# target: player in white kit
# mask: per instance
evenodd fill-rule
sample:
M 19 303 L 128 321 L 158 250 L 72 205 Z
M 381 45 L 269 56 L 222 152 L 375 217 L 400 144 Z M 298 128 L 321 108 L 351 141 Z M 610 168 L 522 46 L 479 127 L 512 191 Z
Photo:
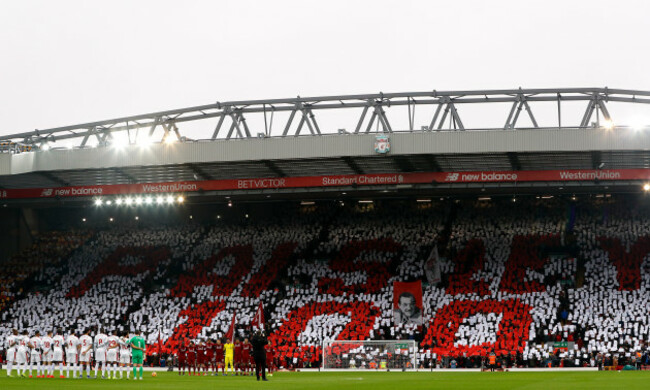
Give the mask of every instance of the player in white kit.
M 118 379 L 116 374 L 119 350 L 119 338 L 112 333 L 110 331 L 107 341 L 107 350 L 106 354 L 107 360 L 107 377 L 113 379 Z
M 34 366 L 36 366 L 36 371 L 37 378 L 41 378 L 41 360 L 42 342 L 39 331 L 36 331 L 34 336 L 29 340 L 30 356 L 29 377 L 32 378 L 32 371 Z
M 50 374 L 50 378 L 54 378 L 54 373 L 55 367 L 58 363 L 59 377 L 64 379 L 63 370 L 63 349 L 66 343 L 63 337 L 57 329 L 54 336 L 52 339 L 52 360 L 53 364 L 51 366 L 49 376 Z M 76 353 L 74 361 L 76 364 Z
M 65 342 L 66 354 L 66 372 L 67 378 L 70 378 L 70 373 L 72 370 L 72 377 L 75 378 L 79 375 L 81 375 L 81 371 L 79 367 L 79 373 L 77 373 L 78 357 L 80 344 L 79 343 L 79 338 L 75 335 L 73 331 L 71 330 Z
M 5 348 L 7 352 L 6 351 L 7 371 L 7 376 L 10 377 L 12 376 L 13 367 L 16 361 L 16 353 L 18 345 L 18 339 L 19 337 L 17 329 L 13 329 L 12 334 L 7 337 Z
M 18 345 L 16 351 L 16 363 L 18 367 L 18 375 L 24 377 L 27 370 L 28 358 L 28 347 L 29 339 L 28 332 L 24 331 L 22 335 L 18 337 Z
M 85 368 L 86 372 L 86 376 L 89 380 L 90 376 L 91 365 L 90 367 L 91 359 L 91 352 L 93 345 L 93 341 L 90 335 L 90 329 L 86 329 L 85 333 L 79 338 L 80 349 L 79 358 L 79 364 Z M 81 371 L 80 377 L 83 377 L 83 371 Z
M 52 367 L 53 352 L 52 348 L 53 344 L 52 336 L 52 332 L 48 331 L 46 335 L 41 339 L 42 354 L 43 376 L 47 378 L 53 378 L 52 373 L 51 375 Z
M 124 371 L 126 374 L 126 379 L 128 380 L 130 376 L 129 366 L 131 362 L 131 353 L 130 348 L 129 337 L 128 332 L 124 332 L 120 340 L 120 380 L 123 376 L 122 375 Z
M 106 364 L 106 349 L 108 342 L 108 336 L 99 330 L 94 339 L 95 353 L 95 378 L 101 377 L 99 378 L 105 379 L 104 373 L 102 371 L 103 368 L 105 372 Z M 97 375 L 99 370 L 99 376 Z

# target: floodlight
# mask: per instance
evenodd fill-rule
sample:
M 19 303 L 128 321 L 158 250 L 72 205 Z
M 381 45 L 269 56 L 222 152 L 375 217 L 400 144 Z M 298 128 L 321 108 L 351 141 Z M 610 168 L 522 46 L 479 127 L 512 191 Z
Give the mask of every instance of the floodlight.
M 113 203 L 109 200 L 108 200 L 104 203 L 107 205 L 111 205 Z
M 647 192 L 648 191 L 650 191 L 650 184 L 648 183 L 647 183 L 643 185 L 643 190 Z
M 154 200 L 152 197 L 145 197 L 145 203 L 148 204 L 152 204 Z
M 163 204 L 164 200 L 162 196 L 158 196 L 156 199 L 156 203 L 159 204 Z
M 50 149 L 50 147 L 49 143 L 45 143 L 41 146 L 41 150 L 46 151 Z
M 614 125 L 612 121 L 608 119 L 603 121 L 603 125 L 602 127 L 608 130 L 609 130 L 613 129 Z
M 121 198 L 117 198 L 119 199 L 116 199 L 115 203 L 117 204 L 115 205 L 122 205 L 123 201 Z
M 130 197 L 126 198 L 125 201 L 126 205 L 130 206 L 131 205 L 134 203 L 134 199 Z
M 174 200 L 173 196 L 170 195 L 166 197 L 166 201 L 168 204 L 172 204 L 174 201 Z
M 101 206 L 103 202 L 102 201 L 101 199 L 96 199 L 95 201 L 95 205 L 97 206 Z
M 179 203 L 183 203 L 185 199 L 184 198 L 183 196 L 178 196 L 177 201 Z
M 137 197 L 135 198 L 135 202 L 137 205 L 141 205 L 143 202 L 143 201 L 142 197 Z

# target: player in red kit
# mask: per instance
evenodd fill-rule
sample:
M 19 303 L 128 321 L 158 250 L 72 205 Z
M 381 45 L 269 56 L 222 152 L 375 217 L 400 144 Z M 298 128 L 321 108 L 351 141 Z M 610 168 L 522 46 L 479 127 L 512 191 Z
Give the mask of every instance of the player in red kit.
M 179 375 L 183 374 L 184 376 L 185 372 L 185 369 L 187 365 L 187 355 L 188 349 L 185 341 L 182 341 L 179 346 L 177 353 Z
M 213 372 L 213 376 L 216 371 L 214 360 L 214 342 L 210 339 L 208 339 L 205 345 L 206 351 L 205 353 L 206 357 L 205 362 L 206 368 L 206 372 L 209 372 L 212 367 Z
M 242 345 L 239 339 L 236 339 L 234 345 L 234 362 L 235 370 L 239 369 L 239 371 L 236 371 L 235 375 L 239 375 L 241 371 L 242 353 Z
M 188 374 L 192 376 L 192 371 L 191 373 L 192 367 L 194 370 L 194 374 L 196 374 L 196 359 L 197 355 L 196 346 L 194 342 L 195 341 L 191 341 L 189 346 L 187 350 L 187 358 Z
M 272 375 L 272 373 L 275 369 L 274 358 L 274 348 L 269 344 L 268 343 L 265 347 L 266 351 L 266 357 L 267 371 L 269 375 Z
M 249 341 L 247 337 L 242 344 L 242 359 L 241 363 L 242 367 L 241 368 L 247 376 L 249 373 L 250 372 L 252 376 L 251 366 L 252 368 L 251 361 L 251 350 L 252 346 Z
M 203 342 L 199 342 L 196 346 L 196 356 L 197 354 L 196 362 L 197 362 L 196 366 L 198 366 L 198 374 L 200 377 L 202 368 L 204 371 L 204 376 L 205 374 L 206 352 L 205 344 Z M 196 375 L 196 371 L 195 369 L 195 373 Z
M 221 339 L 217 339 L 217 340 L 214 347 L 215 351 L 215 361 L 217 368 L 221 367 L 222 373 L 225 377 L 224 366 L 224 348 Z M 215 374 L 217 374 L 217 370 L 215 370 Z

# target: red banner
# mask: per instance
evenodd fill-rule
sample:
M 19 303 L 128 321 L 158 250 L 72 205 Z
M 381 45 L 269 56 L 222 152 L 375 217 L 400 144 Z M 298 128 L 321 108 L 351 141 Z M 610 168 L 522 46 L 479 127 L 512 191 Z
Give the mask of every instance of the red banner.
M 97 196 L 108 195 L 185 193 L 201 191 L 238 190 L 325 187 L 389 185 L 439 183 L 451 184 L 456 183 L 521 182 L 534 182 L 557 181 L 561 182 L 578 181 L 589 181 L 650 180 L 650 169 L 621 169 L 617 170 L 555 170 L 533 171 L 493 171 L 404 173 L 347 175 L 307 176 L 301 177 L 219 180 L 155 183 L 82 186 L 48 188 L 8 189 L 0 191 L 0 199 Z

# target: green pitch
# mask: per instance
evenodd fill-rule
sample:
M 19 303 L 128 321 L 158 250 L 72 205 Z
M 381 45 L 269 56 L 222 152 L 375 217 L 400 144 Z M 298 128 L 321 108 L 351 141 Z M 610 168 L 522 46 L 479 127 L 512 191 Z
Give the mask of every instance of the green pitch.
M 37 379 L 7 378 L 3 369 L 0 373 L 0 389 L 128 389 L 225 389 L 321 389 L 325 390 L 362 389 L 376 390 L 389 389 L 407 390 L 418 389 L 487 389 L 491 390 L 510 389 L 539 390 L 584 389 L 594 390 L 605 389 L 650 389 L 650 372 L 611 372 L 497 372 L 433 373 L 339 372 L 316 373 L 312 372 L 277 373 L 267 382 L 257 382 L 254 377 L 206 377 L 180 376 L 176 373 L 160 372 L 156 378 L 145 372 L 143 381 L 79 379 L 75 380 L 61 379 Z

